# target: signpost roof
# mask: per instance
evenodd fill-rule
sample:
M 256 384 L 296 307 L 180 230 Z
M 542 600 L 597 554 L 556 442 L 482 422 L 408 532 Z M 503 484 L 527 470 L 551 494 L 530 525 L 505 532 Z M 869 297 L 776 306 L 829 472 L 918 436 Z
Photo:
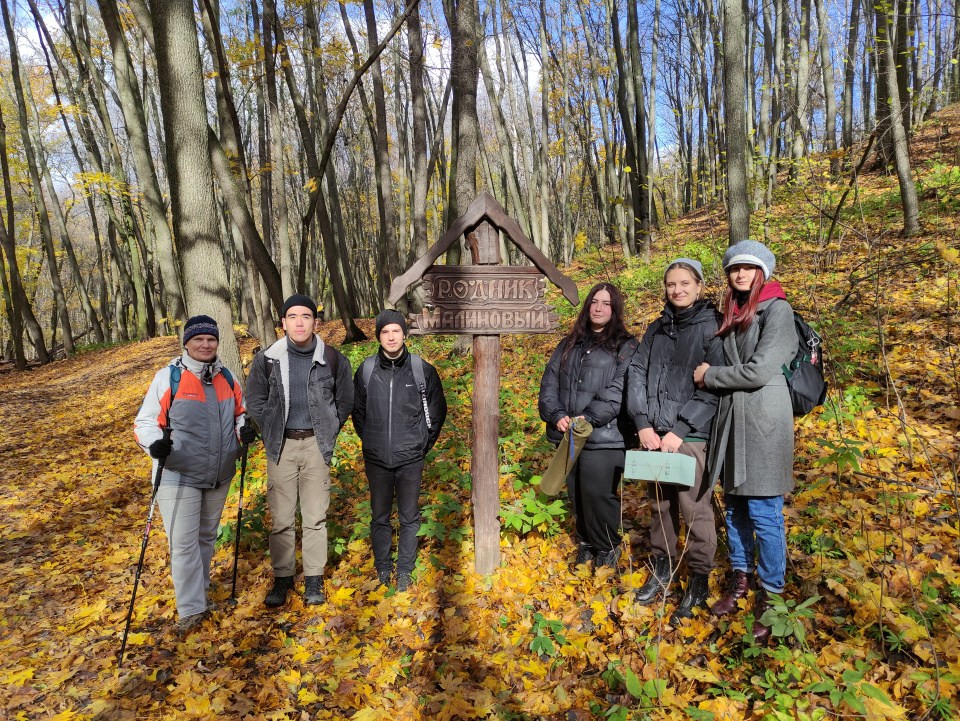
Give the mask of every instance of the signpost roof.
M 503 208 L 489 192 L 484 191 L 470 205 L 464 215 L 453 222 L 445 234 L 407 271 L 393 280 L 390 291 L 389 301 L 394 304 L 400 300 L 409 286 L 421 278 L 426 270 L 462 235 L 482 221 L 487 220 L 506 235 L 534 264 L 555 285 L 560 288 L 564 297 L 573 305 L 579 304 L 579 295 L 575 283 L 561 272 L 524 234 L 518 223 L 508 216 Z

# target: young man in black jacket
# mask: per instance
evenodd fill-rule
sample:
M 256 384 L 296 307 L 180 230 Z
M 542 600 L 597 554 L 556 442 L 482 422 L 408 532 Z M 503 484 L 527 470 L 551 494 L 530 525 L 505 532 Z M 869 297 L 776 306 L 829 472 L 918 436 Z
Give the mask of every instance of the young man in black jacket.
M 393 571 L 391 554 L 392 532 L 390 519 L 395 496 L 400 524 L 396 572 L 396 591 L 407 591 L 416 562 L 417 536 L 420 525 L 419 496 L 425 456 L 437 441 L 447 413 L 447 408 L 440 379 L 434 367 L 408 351 L 405 344 L 406 324 L 400 312 L 388 309 L 380 313 L 376 320 L 376 334 L 381 348 L 361 364 L 354 377 L 354 425 L 361 442 L 371 497 L 371 540 L 378 579 L 384 585 L 389 584 Z

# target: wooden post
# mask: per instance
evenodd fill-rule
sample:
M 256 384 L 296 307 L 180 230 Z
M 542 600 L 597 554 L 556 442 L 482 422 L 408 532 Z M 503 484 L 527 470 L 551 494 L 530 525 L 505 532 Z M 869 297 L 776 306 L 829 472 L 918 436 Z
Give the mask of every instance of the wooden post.
M 498 443 L 501 343 L 499 335 L 475 335 L 473 341 L 474 371 L 474 385 L 472 414 L 473 434 L 472 481 L 475 557 L 476 572 L 483 575 L 494 572 L 500 565 L 499 482 L 499 454 Z
M 392 282 L 389 300 L 396 305 L 413 282 L 423 279 L 426 309 L 411 318 L 410 330 L 413 335 L 468 333 L 473 335 L 474 381 L 472 414 L 473 442 L 471 471 L 476 573 L 484 575 L 494 572 L 501 564 L 499 510 L 499 399 L 501 364 L 500 333 L 548 333 L 559 327 L 559 316 L 544 301 L 546 277 L 562 290 L 564 297 L 574 306 L 579 303 L 577 286 L 559 271 L 528 238 L 491 195 L 484 191 L 430 249 L 403 274 Z M 436 266 L 432 265 L 463 234 L 472 257 L 472 266 Z M 501 267 L 500 230 L 535 264 L 536 268 L 520 267 Z
M 500 531 L 499 518 L 499 404 L 501 349 L 500 335 L 475 335 L 473 341 L 474 370 L 473 415 L 473 454 L 471 468 L 473 487 L 472 491 L 474 519 L 475 566 L 478 574 L 485 575 L 497 569 L 501 560 L 499 544 Z M 484 220 L 465 236 L 471 252 L 474 265 L 497 265 L 501 263 L 498 233 L 488 221 Z

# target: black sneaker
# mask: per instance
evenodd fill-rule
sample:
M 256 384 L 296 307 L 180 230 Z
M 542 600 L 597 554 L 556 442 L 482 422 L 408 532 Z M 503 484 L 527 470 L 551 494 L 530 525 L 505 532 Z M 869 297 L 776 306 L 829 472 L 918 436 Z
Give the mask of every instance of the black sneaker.
M 285 604 L 287 593 L 293 588 L 294 576 L 286 577 L 275 577 L 273 587 L 268 593 L 264 600 L 264 604 L 268 607 L 278 607 Z
M 693 572 L 689 579 L 684 597 L 670 618 L 670 625 L 679 626 L 683 620 L 692 617 L 694 609 L 703 607 L 709 595 L 709 575 Z
M 385 586 L 389 586 L 391 581 L 392 575 L 392 570 L 383 570 L 377 569 L 377 577 L 380 585 Z
M 323 589 L 322 576 L 305 576 L 305 582 L 304 603 L 309 606 L 316 605 L 320 605 L 325 603 L 325 595 Z
M 576 558 L 575 565 L 587 564 L 595 559 L 595 555 L 592 547 L 584 543 L 580 543 L 578 546 L 578 550 Z
M 675 571 L 671 569 L 670 559 L 665 556 L 655 556 L 651 561 L 650 574 L 645 582 L 636 593 L 634 600 L 637 605 L 648 606 L 669 595 L 669 588 L 674 579 Z
M 396 578 L 396 590 L 398 593 L 407 591 L 412 582 L 412 574 L 405 572 L 398 572 Z
M 607 551 L 601 552 L 596 555 L 594 561 L 595 571 L 602 567 L 608 567 L 613 569 L 616 571 L 618 567 L 618 562 L 622 554 L 622 549 L 618 546 Z

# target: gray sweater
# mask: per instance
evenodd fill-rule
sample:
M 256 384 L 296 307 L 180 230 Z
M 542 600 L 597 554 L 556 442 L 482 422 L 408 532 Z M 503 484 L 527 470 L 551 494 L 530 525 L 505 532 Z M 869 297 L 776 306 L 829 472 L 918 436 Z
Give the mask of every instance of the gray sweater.
M 296 430 L 309 429 L 313 427 L 306 392 L 314 354 L 317 346 L 317 336 L 313 335 L 310 347 L 300 348 L 287 337 L 287 344 L 289 363 L 290 384 L 289 411 L 285 425 L 286 429 Z
M 711 478 L 716 478 L 722 467 L 724 493 L 743 496 L 777 496 L 793 491 L 794 423 L 791 401 L 782 367 L 793 359 L 798 347 L 792 308 L 786 300 L 776 298 L 760 302 L 754 322 L 738 337 L 735 332 L 726 335 L 723 344 L 727 366 L 710 366 L 704 377 L 705 386 L 722 392 L 714 422 L 707 464 Z

